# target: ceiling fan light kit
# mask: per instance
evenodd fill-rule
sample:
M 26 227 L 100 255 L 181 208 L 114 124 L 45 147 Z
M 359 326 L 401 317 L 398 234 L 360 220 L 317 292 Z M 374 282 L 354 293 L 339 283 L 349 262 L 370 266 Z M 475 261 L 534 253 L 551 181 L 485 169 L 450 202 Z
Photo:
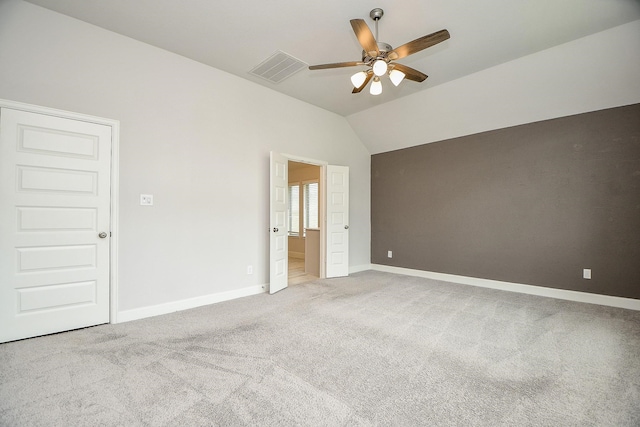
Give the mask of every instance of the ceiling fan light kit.
M 395 86 L 397 86 L 402 82 L 406 75 L 402 72 L 398 70 L 394 69 L 392 69 L 389 73 L 389 75 L 390 79 Z
M 372 67 L 374 74 L 379 77 L 384 75 L 387 71 L 388 65 L 387 67 L 387 62 L 381 59 L 376 59 L 372 66 Z
M 385 12 L 380 8 L 374 8 L 370 13 L 370 17 L 374 20 L 376 33 L 375 37 L 363 19 L 353 19 L 349 21 L 360 44 L 363 48 L 361 61 L 356 61 L 309 66 L 309 70 L 314 70 L 366 65 L 369 69 L 358 72 L 351 76 L 351 81 L 354 87 L 352 93 L 360 93 L 371 80 L 370 94 L 379 95 L 382 91 L 381 77 L 387 74 L 394 86 L 398 86 L 405 78 L 412 81 L 419 82 L 426 80 L 427 75 L 419 71 L 395 62 L 395 61 L 449 39 L 450 35 L 446 29 L 421 37 L 394 49 L 389 44 L 378 41 L 378 22 Z
M 361 71 L 351 76 L 351 81 L 354 87 L 357 88 L 361 86 L 364 82 L 366 80 L 367 74 L 365 71 Z
M 371 83 L 370 92 L 371 95 L 378 95 L 382 93 L 382 84 L 378 76 L 377 76 L 373 78 L 373 82 Z

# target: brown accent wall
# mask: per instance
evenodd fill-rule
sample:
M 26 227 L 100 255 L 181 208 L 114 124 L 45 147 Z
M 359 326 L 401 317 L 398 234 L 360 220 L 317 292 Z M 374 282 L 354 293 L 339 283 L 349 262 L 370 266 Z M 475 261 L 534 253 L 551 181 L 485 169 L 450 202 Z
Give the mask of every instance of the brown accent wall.
M 436 272 L 640 299 L 640 104 L 539 122 L 373 155 L 371 161 L 372 187 L 372 263 Z M 592 268 L 592 280 L 582 279 L 583 268 Z M 389 250 L 393 251 L 393 258 L 386 257 Z

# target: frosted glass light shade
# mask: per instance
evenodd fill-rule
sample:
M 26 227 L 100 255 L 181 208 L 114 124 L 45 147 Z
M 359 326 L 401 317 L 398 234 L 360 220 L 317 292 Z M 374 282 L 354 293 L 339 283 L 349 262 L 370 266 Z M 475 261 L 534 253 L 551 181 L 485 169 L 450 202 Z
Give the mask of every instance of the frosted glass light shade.
M 393 69 L 389 74 L 390 79 L 395 86 L 397 86 L 402 82 L 405 77 L 405 73 L 402 72 L 396 69 Z
M 362 71 L 351 76 L 351 81 L 353 85 L 355 88 L 359 88 L 365 80 L 367 75 L 366 76 L 366 72 Z
M 373 95 L 378 95 L 382 93 L 382 85 L 380 79 L 376 76 L 371 84 L 370 89 L 370 94 Z
M 387 63 L 383 60 L 376 60 L 373 65 L 373 71 L 376 76 L 380 76 L 384 75 L 387 71 Z

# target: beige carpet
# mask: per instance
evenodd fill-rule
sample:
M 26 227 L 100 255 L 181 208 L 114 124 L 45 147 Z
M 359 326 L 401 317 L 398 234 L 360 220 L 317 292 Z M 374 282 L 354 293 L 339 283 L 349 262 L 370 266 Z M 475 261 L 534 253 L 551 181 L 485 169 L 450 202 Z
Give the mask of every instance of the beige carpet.
M 0 345 L 0 426 L 292 426 L 640 426 L 640 312 L 583 304 L 376 272 L 363 272 L 344 279 L 320 280 L 290 287 L 272 296 L 265 294 L 123 324 L 102 326 Z

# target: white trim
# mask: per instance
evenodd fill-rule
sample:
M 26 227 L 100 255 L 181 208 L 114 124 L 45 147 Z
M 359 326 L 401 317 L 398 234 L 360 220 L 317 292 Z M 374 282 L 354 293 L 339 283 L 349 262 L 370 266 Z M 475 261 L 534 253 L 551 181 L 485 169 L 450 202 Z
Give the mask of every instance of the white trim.
M 111 181 L 111 218 L 110 241 L 111 245 L 110 270 L 110 323 L 114 324 L 118 322 L 118 301 L 119 289 L 118 285 L 119 245 L 119 147 L 119 139 L 120 125 L 119 121 L 115 121 L 112 126 Z
M 212 294 L 150 306 L 133 309 L 120 312 L 118 316 L 119 322 L 126 322 L 190 309 L 243 297 L 265 293 L 268 285 L 255 285 L 240 289 Z
M 371 264 L 372 270 L 426 278 L 468 285 L 508 291 L 566 300 L 622 308 L 640 311 L 640 300 L 636 299 L 604 295 L 530 285 L 478 278 L 404 268 L 375 264 Z
M 349 274 L 352 274 L 373 269 L 371 264 L 363 264 L 365 265 L 349 266 Z
M 281 153 L 281 156 L 282 155 L 288 159 L 288 160 L 300 163 L 305 163 L 316 166 L 321 166 L 326 165 L 329 163 L 327 161 L 317 160 L 290 154 L 285 153 Z
M 0 99 L 0 107 L 29 112 L 82 121 L 110 126 L 112 128 L 111 167 L 111 199 L 110 203 L 111 207 L 110 242 L 110 323 L 118 323 L 118 260 L 119 224 L 118 220 L 119 216 L 119 138 L 120 122 L 117 120 L 109 119 L 41 106 L 34 105 L 2 99 Z

